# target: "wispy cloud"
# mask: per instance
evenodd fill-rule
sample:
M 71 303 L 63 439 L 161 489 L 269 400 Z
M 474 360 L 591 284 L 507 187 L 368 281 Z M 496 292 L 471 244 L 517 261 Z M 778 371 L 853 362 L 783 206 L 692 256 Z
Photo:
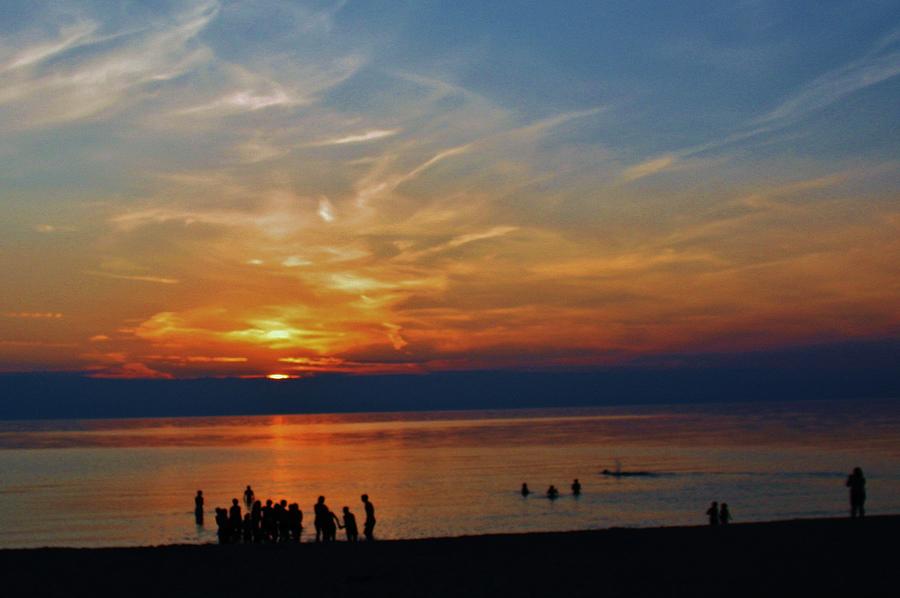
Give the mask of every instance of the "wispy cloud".
M 178 284 L 179 280 L 174 278 L 154 276 L 150 275 L 142 275 L 120 274 L 108 272 L 94 271 L 87 271 L 84 273 L 94 276 L 114 279 L 162 284 L 171 285 Z
M 63 318 L 63 312 L 47 312 L 25 311 L 19 311 L 17 312 L 5 312 L 3 315 L 8 318 L 29 319 L 57 320 Z
M 659 173 L 668 169 L 677 161 L 676 157 L 672 155 L 666 155 L 642 162 L 628 168 L 621 174 L 620 178 L 626 182 L 630 182 Z
M 0 68 L 0 72 L 34 65 L 71 49 L 94 42 L 98 39 L 93 35 L 98 29 L 98 23 L 85 20 L 61 27 L 55 39 L 43 40 L 18 51 Z
M 375 129 L 362 133 L 344 136 L 319 142 L 313 145 L 339 145 L 361 143 L 382 139 L 396 135 L 400 131 L 397 129 Z
M 824 73 L 801 87 L 773 109 L 756 120 L 757 125 L 773 125 L 791 122 L 834 103 L 856 92 L 900 75 L 900 49 L 895 48 L 900 38 L 897 31 L 878 41 L 871 51 L 864 56 Z
M 0 103 L 13 118 L 0 122 L 0 128 L 18 129 L 83 119 L 140 100 L 138 90 L 176 78 L 210 59 L 212 54 L 204 45 L 194 42 L 198 34 L 213 20 L 219 9 L 218 3 L 203 1 L 191 4 L 164 24 L 135 31 L 123 36 L 106 36 L 112 39 L 101 51 L 81 52 L 50 68 L 42 68 L 44 62 L 51 56 L 67 55 L 71 50 L 88 41 L 98 27 L 92 23 L 85 23 L 63 33 L 60 40 L 38 44 L 21 52 L 12 62 L 15 68 L 9 67 L 0 73 Z

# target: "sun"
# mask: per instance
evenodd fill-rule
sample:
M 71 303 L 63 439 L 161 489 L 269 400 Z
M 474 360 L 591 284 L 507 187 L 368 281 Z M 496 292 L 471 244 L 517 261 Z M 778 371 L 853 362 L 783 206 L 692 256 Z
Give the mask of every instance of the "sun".
M 272 374 L 268 374 L 265 378 L 272 380 L 283 380 L 295 378 L 298 376 L 292 376 L 288 374 L 278 373 L 274 373 Z

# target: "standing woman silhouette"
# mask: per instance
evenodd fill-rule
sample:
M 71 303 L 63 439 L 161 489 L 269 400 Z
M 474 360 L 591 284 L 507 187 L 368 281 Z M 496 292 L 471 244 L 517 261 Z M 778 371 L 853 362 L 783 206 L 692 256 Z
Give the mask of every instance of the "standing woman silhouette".
M 865 515 L 865 508 L 866 492 L 865 488 L 866 480 L 860 467 L 856 467 L 848 477 L 846 484 L 850 491 L 851 518 L 863 518 Z

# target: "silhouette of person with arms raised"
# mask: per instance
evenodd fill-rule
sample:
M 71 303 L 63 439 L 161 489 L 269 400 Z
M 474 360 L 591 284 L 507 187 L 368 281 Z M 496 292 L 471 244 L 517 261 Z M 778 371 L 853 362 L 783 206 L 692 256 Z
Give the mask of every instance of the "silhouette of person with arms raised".
M 363 494 L 360 499 L 364 504 L 366 517 L 364 523 L 364 535 L 367 541 L 374 541 L 374 529 L 376 522 L 374 505 L 369 499 L 368 494 Z
M 239 505 L 239 501 L 237 498 L 233 498 L 231 507 L 229 511 L 229 521 L 232 533 L 239 542 L 239 537 L 242 527 L 242 519 L 241 508 Z
M 726 526 L 731 522 L 732 518 L 729 508 L 727 503 L 722 503 L 720 507 L 719 514 L 719 522 L 721 526 Z
M 548 489 L 546 494 L 548 499 L 554 500 L 558 498 L 559 494 L 558 488 L 557 490 L 554 485 L 550 485 Z
M 195 507 L 194 511 L 195 517 L 195 522 L 197 526 L 202 526 L 204 522 L 204 499 L 203 495 L 202 490 L 198 490 L 194 500 L 195 500 Z
M 525 484 L 523 481 L 520 492 L 523 497 L 527 497 L 531 492 L 526 482 Z
M 329 510 L 325 504 L 325 496 L 319 496 L 315 505 L 314 506 L 314 526 L 316 534 L 315 542 L 322 542 L 325 538 L 325 528 L 328 517 Z
M 572 494 L 576 497 L 580 496 L 582 487 L 578 479 L 576 478 L 573 482 L 571 486 Z
M 345 531 L 348 542 L 358 542 L 358 529 L 355 516 L 350 510 L 348 506 L 344 506 L 342 510 L 343 514 L 343 527 Z
M 713 501 L 709 508 L 706 512 L 710 526 L 717 527 L 719 523 L 719 511 L 717 502 Z
M 865 490 L 866 481 L 861 468 L 856 466 L 847 478 L 846 485 L 850 490 L 851 518 L 864 518 L 865 512 L 866 488 Z
M 252 489 L 250 485 L 247 485 L 244 494 L 244 503 L 247 509 L 250 510 L 255 499 L 254 491 Z

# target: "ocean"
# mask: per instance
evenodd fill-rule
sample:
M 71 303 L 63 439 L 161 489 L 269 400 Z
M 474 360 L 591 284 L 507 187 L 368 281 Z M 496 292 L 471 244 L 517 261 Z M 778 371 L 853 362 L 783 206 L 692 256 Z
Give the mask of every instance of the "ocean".
M 863 468 L 868 481 L 868 513 L 900 513 L 900 401 L 869 400 L 594 408 L 104 420 L 0 421 L 0 548 L 55 546 L 90 547 L 215 542 L 214 506 L 228 506 L 250 483 L 258 498 L 298 502 L 304 514 L 304 542 L 312 539 L 312 505 L 320 494 L 335 513 L 346 505 L 363 521 L 361 494 L 368 493 L 377 510 L 376 537 L 386 539 L 594 529 L 614 527 L 704 524 L 709 501 L 728 502 L 735 522 L 847 515 L 846 476 L 855 465 Z M 200 488 L 206 497 L 206 526 L 194 525 L 193 497 Z M 617 468 L 653 474 L 617 478 L 601 472 Z M 550 501 L 543 495 L 552 483 L 562 492 L 559 499 Z M 578 477 L 583 494 L 574 498 L 569 485 Z M 535 493 L 524 499 L 518 491 L 524 481 Z

